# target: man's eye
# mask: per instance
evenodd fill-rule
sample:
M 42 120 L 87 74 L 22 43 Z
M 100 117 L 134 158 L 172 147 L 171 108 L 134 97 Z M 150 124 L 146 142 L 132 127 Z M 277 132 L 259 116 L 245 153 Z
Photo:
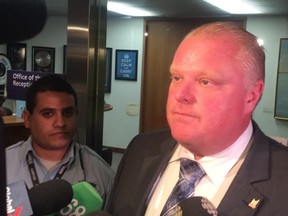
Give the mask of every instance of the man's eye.
M 178 81 L 181 79 L 179 76 L 175 75 L 171 75 L 171 80 Z
M 41 114 L 45 117 L 49 117 L 52 116 L 53 113 L 50 111 L 46 111 Z
M 73 110 L 67 110 L 63 112 L 63 115 L 66 117 L 70 117 L 74 115 L 75 111 Z
M 210 84 L 209 83 L 209 81 L 204 79 L 202 81 L 201 79 L 201 84 L 206 85 Z

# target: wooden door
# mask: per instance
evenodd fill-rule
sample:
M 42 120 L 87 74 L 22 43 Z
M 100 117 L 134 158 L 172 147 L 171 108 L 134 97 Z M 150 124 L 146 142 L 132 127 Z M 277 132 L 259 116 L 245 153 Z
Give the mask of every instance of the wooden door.
M 146 31 L 148 34 L 145 39 L 145 46 L 143 67 L 141 101 L 140 128 L 140 132 L 152 131 L 169 127 L 166 118 L 166 104 L 170 79 L 169 69 L 173 59 L 174 54 L 179 44 L 188 32 L 189 32 L 194 28 L 205 23 L 216 21 L 215 19 L 199 19 L 195 20 L 146 20 Z M 245 22 L 243 18 L 234 21 L 243 25 Z

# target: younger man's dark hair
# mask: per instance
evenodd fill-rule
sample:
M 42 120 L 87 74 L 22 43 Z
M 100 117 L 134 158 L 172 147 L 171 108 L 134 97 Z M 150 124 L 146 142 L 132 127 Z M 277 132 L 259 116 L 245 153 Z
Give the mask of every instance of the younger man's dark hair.
M 36 105 L 36 99 L 37 93 L 42 92 L 50 91 L 67 93 L 68 94 L 73 95 L 75 103 L 75 107 L 77 108 L 77 95 L 75 91 L 69 83 L 63 78 L 60 75 L 52 74 L 41 78 L 34 82 L 28 89 L 26 95 L 26 108 L 29 112 L 31 115 Z

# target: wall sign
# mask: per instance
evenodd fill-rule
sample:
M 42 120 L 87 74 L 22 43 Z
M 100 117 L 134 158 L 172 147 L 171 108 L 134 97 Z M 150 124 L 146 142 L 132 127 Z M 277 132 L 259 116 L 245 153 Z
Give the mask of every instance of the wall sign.
M 24 71 L 14 70 L 9 70 L 7 76 L 7 98 L 12 99 L 25 101 L 26 97 L 26 92 L 32 83 L 45 76 L 49 75 L 49 73 L 43 72 Z M 62 77 L 64 77 L 64 75 L 62 74 L 56 74 Z
M 115 74 L 115 79 L 120 80 L 127 80 L 136 81 L 137 79 L 137 67 L 138 55 L 138 51 L 136 50 L 116 50 L 116 55 Z

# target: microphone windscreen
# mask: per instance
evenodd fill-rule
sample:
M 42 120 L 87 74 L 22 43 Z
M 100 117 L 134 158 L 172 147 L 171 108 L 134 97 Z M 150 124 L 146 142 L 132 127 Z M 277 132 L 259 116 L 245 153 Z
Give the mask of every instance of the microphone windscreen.
M 185 216 L 216 216 L 218 215 L 218 211 L 217 210 L 211 202 L 207 199 L 203 197 L 191 197 L 179 203 L 179 209 L 183 212 L 182 215 Z
M 47 181 L 35 186 L 28 191 L 29 196 L 34 215 L 47 215 L 55 212 L 60 210 L 66 206 L 70 203 L 73 197 L 73 193 L 72 186 L 68 181 L 61 179 L 57 179 L 55 180 Z
M 47 11 L 46 7 L 45 0 L 1 0 L 0 3 L 1 12 L 0 15 L 0 27 L 1 31 L 0 38 L 0 43 L 10 43 L 25 40 L 33 37 L 39 33 L 43 28 L 46 22 L 47 16 Z
M 71 202 L 68 206 L 64 208 L 58 213 L 55 215 L 64 215 L 62 216 L 69 215 L 80 215 L 86 215 L 89 213 L 101 210 L 103 205 L 103 201 L 101 197 L 95 189 L 90 183 L 84 181 L 75 184 L 74 183 L 72 187 L 73 189 L 73 198 Z

